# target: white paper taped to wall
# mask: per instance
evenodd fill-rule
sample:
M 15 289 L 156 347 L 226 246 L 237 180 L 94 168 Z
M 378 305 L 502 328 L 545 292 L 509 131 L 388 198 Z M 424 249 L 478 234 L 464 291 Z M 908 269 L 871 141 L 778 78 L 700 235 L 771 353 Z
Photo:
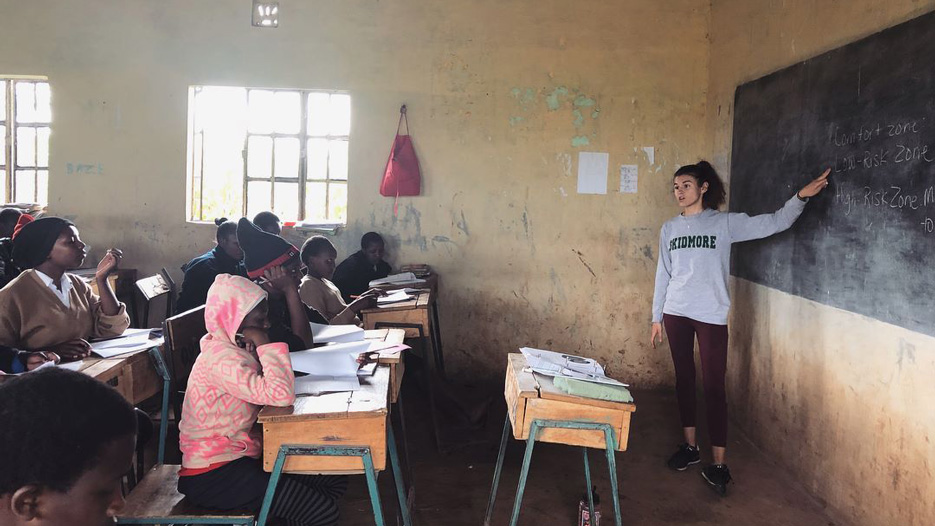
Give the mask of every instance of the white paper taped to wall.
M 577 190 L 579 194 L 607 194 L 607 178 L 609 163 L 609 153 L 580 152 L 579 157 Z
M 620 165 L 620 193 L 637 193 L 638 189 L 638 165 Z

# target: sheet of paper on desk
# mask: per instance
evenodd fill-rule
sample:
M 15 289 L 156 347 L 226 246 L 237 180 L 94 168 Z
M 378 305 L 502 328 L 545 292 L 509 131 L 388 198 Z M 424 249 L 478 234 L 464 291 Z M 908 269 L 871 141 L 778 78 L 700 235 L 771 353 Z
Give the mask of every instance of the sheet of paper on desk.
M 358 367 L 357 359 L 361 354 L 368 351 L 371 342 L 365 341 L 361 342 L 332 344 L 314 349 L 290 353 L 293 370 L 318 376 L 341 377 L 355 376 Z
M 355 325 L 327 325 L 314 323 L 310 323 L 314 343 L 345 343 L 350 342 L 363 341 L 365 336 L 365 332 L 363 328 L 358 327 Z
M 524 347 L 519 350 L 525 357 L 530 368 L 535 372 L 549 376 L 562 376 L 587 381 L 605 384 L 627 386 L 627 385 L 606 376 L 603 367 L 593 359 L 563 353 Z
M 411 300 L 414 297 L 402 290 L 398 290 L 390 293 L 377 299 L 377 303 L 378 307 L 383 306 L 390 305 Z
M 295 385 L 295 395 L 316 395 L 329 392 L 338 392 L 360 390 L 360 384 L 356 374 L 354 376 L 348 377 L 341 377 L 310 375 L 296 378 Z
M 91 348 L 93 353 L 102 358 L 109 358 L 131 352 L 136 351 L 143 350 L 162 345 L 164 342 L 164 337 L 154 338 L 150 338 L 150 329 L 127 329 L 121 336 L 114 338 L 101 341 L 91 342 Z
M 414 284 L 422 284 L 427 282 L 423 279 L 417 278 L 413 272 L 404 272 L 402 273 L 390 275 L 385 278 L 369 281 L 369 287 L 375 287 L 383 285 Z

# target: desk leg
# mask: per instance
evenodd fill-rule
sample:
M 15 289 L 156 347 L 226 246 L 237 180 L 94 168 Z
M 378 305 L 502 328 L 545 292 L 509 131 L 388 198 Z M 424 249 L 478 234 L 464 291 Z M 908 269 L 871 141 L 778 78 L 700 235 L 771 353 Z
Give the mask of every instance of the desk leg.
M 615 526 L 622 526 L 622 520 L 619 500 L 617 476 L 615 457 L 615 448 L 616 442 L 614 430 L 608 424 L 604 424 L 605 443 L 607 460 L 608 464 L 611 487 L 611 497 L 614 505 L 615 521 Z
M 486 513 L 484 522 L 484 526 L 490 526 L 490 523 L 494 507 L 500 479 L 511 425 L 508 413 L 505 420 L 503 432 L 501 438 L 496 466 Z
M 587 447 L 582 447 L 586 485 L 586 491 L 588 499 L 589 511 L 589 523 L 593 526 L 596 524 L 595 519 L 594 503 L 588 455 L 588 451 Z
M 442 347 L 438 312 L 437 301 L 432 303 L 431 309 L 432 311 L 432 322 L 430 330 L 436 367 L 442 378 L 446 377 Z
M 163 464 L 164 460 L 168 421 L 169 394 L 171 389 L 171 379 L 169 371 L 158 347 L 153 347 L 148 351 L 153 360 L 157 372 L 163 379 L 162 401 L 157 460 L 157 464 Z
M 395 439 L 391 424 L 388 428 L 388 446 L 395 484 L 403 526 L 411 526 L 411 519 L 407 496 L 405 491 Z
M 404 412 L 402 391 L 400 388 L 394 408 L 396 410 L 391 413 L 391 418 L 394 413 L 399 424 L 400 433 L 403 444 L 401 462 L 404 462 L 405 480 L 407 488 L 407 503 L 411 506 L 414 500 L 414 491 L 415 491 L 411 465 L 411 457 L 408 445 L 408 437 L 406 425 L 406 420 Z M 392 419 L 390 424 L 392 427 Z
M 539 428 L 538 420 L 533 420 L 527 441 L 523 464 L 522 465 L 511 519 L 510 526 L 516 526 L 519 518 L 523 495 L 527 481 L 532 454 Z

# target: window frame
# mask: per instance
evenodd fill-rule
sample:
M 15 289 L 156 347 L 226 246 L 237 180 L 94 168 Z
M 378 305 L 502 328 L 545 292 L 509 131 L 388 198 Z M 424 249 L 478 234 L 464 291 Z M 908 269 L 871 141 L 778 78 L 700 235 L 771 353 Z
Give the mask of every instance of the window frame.
M 0 171 L 4 178 L 4 204 L 23 202 L 16 199 L 16 175 L 19 170 L 33 170 L 33 193 L 31 199 L 24 202 L 40 204 L 45 207 L 48 203 L 48 180 L 51 170 L 49 157 L 46 167 L 40 167 L 38 161 L 39 129 L 48 128 L 50 137 L 47 153 L 51 154 L 51 140 L 52 120 L 45 122 L 18 123 L 16 119 L 16 85 L 25 83 L 33 84 L 34 101 L 35 105 L 35 84 L 48 84 L 51 91 L 51 86 L 47 77 L 39 76 L 27 76 L 5 75 L 0 77 L 0 82 L 4 83 L 5 101 L 0 125 L 5 126 L 4 160 L 0 167 Z M 34 137 L 34 157 L 32 166 L 19 166 L 18 161 L 18 130 L 22 128 L 32 128 Z M 46 195 L 40 199 L 39 173 L 44 171 L 46 175 Z
M 340 135 L 311 135 L 308 130 L 309 98 L 311 94 L 344 95 L 350 97 L 350 91 L 343 90 L 269 88 L 238 86 L 194 85 L 189 87 L 189 123 L 187 165 L 188 178 L 187 185 L 187 221 L 197 223 L 210 223 L 212 219 L 204 217 L 204 192 L 205 126 L 196 131 L 195 124 L 198 120 L 195 102 L 199 90 L 211 87 L 222 87 L 243 89 L 248 108 L 251 91 L 269 92 L 274 96 L 279 93 L 293 93 L 299 95 L 300 122 L 298 133 L 271 132 L 265 133 L 254 132 L 246 125 L 243 144 L 241 149 L 242 165 L 242 191 L 241 214 L 246 217 L 250 207 L 249 182 L 270 183 L 270 201 L 263 210 L 274 210 L 277 199 L 276 183 L 297 184 L 298 217 L 294 219 L 298 222 L 306 220 L 309 211 L 306 205 L 307 185 L 313 183 L 325 183 L 324 224 L 347 225 L 347 216 L 342 220 L 331 217 L 332 190 L 334 186 L 344 186 L 346 196 L 350 177 L 348 172 L 345 179 L 333 179 L 331 172 L 331 152 L 329 147 L 325 161 L 325 178 L 310 178 L 308 174 L 308 142 L 313 139 L 324 140 L 329 146 L 333 140 L 346 142 L 349 151 L 350 133 Z M 296 139 L 299 143 L 298 168 L 296 177 L 276 177 L 276 141 L 283 138 Z M 249 142 L 253 137 L 271 140 L 269 177 L 256 177 L 249 174 L 250 159 L 249 154 Z M 199 186 L 197 202 L 195 196 L 196 178 Z M 293 218 L 282 218 L 289 221 Z

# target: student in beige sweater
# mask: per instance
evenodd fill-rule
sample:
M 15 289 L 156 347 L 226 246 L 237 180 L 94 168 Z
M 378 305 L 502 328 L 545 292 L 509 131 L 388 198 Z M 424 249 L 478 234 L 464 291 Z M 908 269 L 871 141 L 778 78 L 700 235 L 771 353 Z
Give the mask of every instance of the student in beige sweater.
M 110 248 L 98 265 L 95 277 L 101 296 L 95 295 L 82 279 L 65 271 L 80 267 L 86 256 L 86 245 L 81 240 L 74 223 L 58 217 L 44 217 L 24 226 L 14 241 L 13 256 L 18 265 L 26 270 L 0 291 L 0 344 L 29 351 L 51 351 L 61 356 L 64 361 L 81 359 L 91 354 L 88 339 L 121 335 L 130 324 L 125 305 L 118 301 L 106 278 L 116 269 L 123 254 L 118 250 Z
M 304 303 L 321 313 L 332 324 L 362 324 L 357 315 L 362 309 L 375 306 L 375 299 L 382 293 L 376 289 L 370 289 L 349 304 L 345 304 L 340 291 L 330 280 L 334 274 L 337 252 L 330 240 L 322 236 L 313 236 L 303 244 L 300 255 L 302 262 L 307 266 L 307 274 L 300 283 L 299 294 Z

